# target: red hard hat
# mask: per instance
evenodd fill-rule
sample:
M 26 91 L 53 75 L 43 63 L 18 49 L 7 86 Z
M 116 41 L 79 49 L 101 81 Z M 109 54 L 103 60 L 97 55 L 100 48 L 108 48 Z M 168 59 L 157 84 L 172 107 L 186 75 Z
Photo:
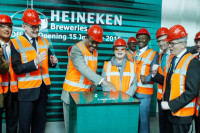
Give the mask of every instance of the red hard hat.
M 28 10 L 24 11 L 22 19 L 22 21 L 31 25 L 38 25 L 42 22 L 41 21 L 37 12 L 33 9 L 26 9 Z
M 154 38 L 157 38 L 164 35 L 167 35 L 169 30 L 165 27 L 162 27 L 158 29 L 156 33 L 156 37 Z
M 115 41 L 113 47 L 113 48 L 117 46 L 123 46 L 127 47 L 126 41 L 123 39 L 118 39 L 116 40 Z
M 149 31 L 147 29 L 143 28 L 142 28 L 137 32 L 136 36 L 140 34 L 145 34 L 149 36 L 151 39 Z
M 171 40 L 182 38 L 187 36 L 188 35 L 185 30 L 183 26 L 179 25 L 175 25 L 171 27 L 168 32 L 168 36 L 167 37 L 164 41 L 173 41 Z
M 196 40 L 200 39 L 200 33 L 199 31 L 196 35 L 194 40 L 196 41 Z
M 8 23 L 13 24 L 11 19 L 8 15 L 2 14 L 0 16 L 0 23 Z
M 99 42 L 103 42 L 103 29 L 98 25 L 94 25 L 90 27 L 87 31 L 88 35 L 92 37 L 95 41 Z
M 131 37 L 128 39 L 128 43 L 136 43 L 137 42 L 135 37 Z

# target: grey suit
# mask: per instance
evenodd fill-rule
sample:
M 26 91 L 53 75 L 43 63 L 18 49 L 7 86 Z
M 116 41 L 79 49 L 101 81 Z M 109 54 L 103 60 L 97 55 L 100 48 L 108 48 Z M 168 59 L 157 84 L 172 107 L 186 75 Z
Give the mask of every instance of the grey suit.
M 101 81 L 103 78 L 90 69 L 87 65 L 84 59 L 83 53 L 82 52 L 80 48 L 76 45 L 72 46 L 72 48 L 70 52 L 70 58 L 75 68 L 83 75 L 95 85 L 98 85 Z M 64 90 L 62 91 L 61 100 L 63 100 L 63 107 L 64 117 L 65 123 L 66 133 L 68 133 L 69 116 L 69 102 L 70 104 L 69 93 L 66 91 Z M 85 45 L 84 41 L 83 42 Z

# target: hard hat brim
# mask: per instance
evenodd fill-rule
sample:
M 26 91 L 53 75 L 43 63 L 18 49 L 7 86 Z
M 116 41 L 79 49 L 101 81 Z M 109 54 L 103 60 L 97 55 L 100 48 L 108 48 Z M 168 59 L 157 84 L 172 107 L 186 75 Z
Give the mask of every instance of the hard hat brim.
M 41 20 L 37 22 L 29 22 L 30 25 L 37 25 L 41 24 Z

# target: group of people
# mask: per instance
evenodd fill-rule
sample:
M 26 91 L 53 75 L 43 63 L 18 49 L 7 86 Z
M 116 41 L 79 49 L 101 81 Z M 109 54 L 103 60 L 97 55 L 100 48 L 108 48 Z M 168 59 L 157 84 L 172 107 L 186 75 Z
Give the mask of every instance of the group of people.
M 196 124 L 196 132 L 200 132 L 199 103 L 199 97 L 200 77 L 197 75 L 200 74 L 200 57 L 199 53 L 196 57 L 191 53 L 200 52 L 200 31 L 195 38 L 195 47 L 186 47 L 187 43 L 187 34 L 183 26 L 179 25 L 172 26 L 169 30 L 164 27 L 157 30 L 156 35 L 157 42 L 162 52 L 158 53 L 148 46 L 151 36 L 148 30 L 144 28 L 139 29 L 135 37 L 130 37 L 127 42 L 123 39 L 118 39 L 114 41 L 113 48 L 114 55 L 109 62 L 105 60 L 101 75 L 96 74 L 98 57 L 97 47 L 103 42 L 103 29 L 98 25 L 93 25 L 87 31 L 85 39 L 68 48 L 68 65 L 63 85 L 63 90 L 61 96 L 63 103 L 63 108 L 65 128 L 66 133 L 69 133 L 69 107 L 70 103 L 69 92 L 90 91 L 95 91 L 96 86 L 101 85 L 103 91 L 121 91 L 140 100 L 139 115 L 139 124 L 138 133 L 150 133 L 150 105 L 152 96 L 154 92 L 154 82 L 158 83 L 158 89 L 157 93 L 159 112 L 159 121 L 160 133 L 187 133 L 190 129 L 194 117 Z M 2 132 L 2 114 L 5 108 L 6 118 L 6 133 L 17 133 L 19 124 L 19 133 L 44 133 L 45 129 L 46 117 L 47 95 L 50 91 L 49 67 L 56 67 L 58 60 L 49 48 L 49 42 L 44 38 L 38 35 L 41 21 L 37 12 L 31 8 L 24 11 L 22 19 L 23 23 L 22 27 L 26 31 L 23 35 L 19 36 L 14 39 L 10 39 L 13 23 L 9 16 L 4 14 L 0 15 L 0 95 L 0 132 Z
M 139 133 L 150 133 L 150 106 L 152 95 L 154 92 L 153 83 L 158 82 L 158 95 L 157 93 L 159 112 L 159 121 L 160 133 L 187 133 L 192 127 L 192 122 L 195 117 L 196 132 L 200 132 L 199 128 L 200 124 L 198 115 L 199 111 L 199 95 L 200 77 L 197 75 L 200 74 L 200 69 L 199 54 L 195 57 L 193 54 L 200 51 L 200 33 L 197 33 L 195 40 L 195 47 L 186 47 L 187 43 L 187 34 L 183 26 L 179 25 L 174 25 L 169 30 L 163 26 L 156 32 L 156 37 L 159 47 L 162 52 L 158 53 L 149 47 L 148 44 L 151 39 L 148 29 L 142 28 L 137 32 L 136 37 L 130 37 L 127 42 L 123 39 L 116 39 L 113 46 L 114 55 L 109 62 L 105 60 L 101 76 L 96 74 L 97 66 L 97 48 L 103 40 L 103 29 L 97 25 L 93 25 L 88 29 L 86 39 L 77 43 L 68 49 L 69 60 L 61 98 L 63 102 L 64 115 L 66 131 L 67 133 L 69 130 L 69 107 L 70 101 L 69 96 L 69 92 L 76 91 L 91 91 L 92 86 L 102 85 L 102 91 L 121 91 L 140 100 L 139 115 Z M 128 46 L 130 50 L 126 50 Z M 135 50 L 138 46 L 139 50 Z

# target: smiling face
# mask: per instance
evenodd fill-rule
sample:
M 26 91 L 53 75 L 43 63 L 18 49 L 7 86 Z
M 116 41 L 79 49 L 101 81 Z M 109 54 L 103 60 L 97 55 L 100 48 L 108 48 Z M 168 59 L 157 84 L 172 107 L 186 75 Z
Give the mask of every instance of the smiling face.
M 137 42 L 137 43 L 139 47 L 139 49 L 141 49 L 147 46 L 149 41 L 150 41 L 150 37 L 148 35 L 144 34 L 139 34 L 139 36 L 138 34 L 136 38 Z
M 127 50 L 125 46 L 118 46 L 114 47 L 114 52 L 116 59 L 123 59 L 126 55 Z
M 10 37 L 12 33 L 12 24 L 8 24 L 10 23 L 6 24 L 0 24 L 0 39 L 4 42 L 8 42 L 10 39 Z

